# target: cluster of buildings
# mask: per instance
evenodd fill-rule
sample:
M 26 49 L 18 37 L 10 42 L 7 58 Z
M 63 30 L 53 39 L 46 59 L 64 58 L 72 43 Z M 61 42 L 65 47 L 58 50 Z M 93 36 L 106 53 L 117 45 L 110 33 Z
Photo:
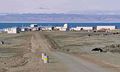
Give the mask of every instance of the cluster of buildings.
M 115 30 L 116 28 L 116 26 L 102 26 L 90 27 L 82 27 L 78 26 L 80 27 L 70 28 L 71 31 L 76 31 L 87 30 L 91 30 L 102 31 L 111 30 Z
M 20 32 L 31 31 L 84 31 L 82 30 L 90 31 L 94 31 L 94 30 L 98 31 L 102 31 L 115 30 L 116 28 L 116 26 L 102 26 L 90 27 L 86 27 L 78 26 L 73 28 L 69 28 L 68 24 L 64 24 L 64 26 L 54 26 L 56 27 L 50 26 L 39 26 L 36 24 L 32 24 L 28 27 L 22 27 L 18 28 L 20 27 L 7 28 L 2 31 L 12 34 L 15 34 Z
M 2 32 L 6 32 L 10 34 L 15 34 L 20 32 L 31 31 L 54 31 L 52 30 L 57 31 L 66 31 L 70 28 L 68 28 L 68 24 L 64 24 L 64 26 L 58 26 L 54 27 L 50 26 L 39 26 L 36 24 L 32 24 L 28 27 L 18 27 L 6 28 L 2 30 Z

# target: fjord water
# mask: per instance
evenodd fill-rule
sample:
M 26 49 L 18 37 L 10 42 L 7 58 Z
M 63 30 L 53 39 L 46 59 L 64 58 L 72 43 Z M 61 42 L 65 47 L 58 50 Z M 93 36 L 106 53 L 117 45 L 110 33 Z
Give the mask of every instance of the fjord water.
M 40 26 L 63 26 L 65 24 L 63 23 L 0 23 L 0 29 L 14 27 L 27 27 L 31 25 L 29 24 L 38 24 Z M 71 28 L 71 27 L 84 26 L 90 26 L 94 27 L 99 26 L 117 26 L 115 27 L 120 28 L 120 23 L 68 23 L 69 27 Z

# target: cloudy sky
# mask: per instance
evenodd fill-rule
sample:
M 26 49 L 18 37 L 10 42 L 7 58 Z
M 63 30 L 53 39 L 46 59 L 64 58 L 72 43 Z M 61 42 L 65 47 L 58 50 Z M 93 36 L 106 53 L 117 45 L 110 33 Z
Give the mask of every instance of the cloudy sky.
M 0 0 L 0 13 L 74 13 L 84 11 L 120 11 L 120 0 Z

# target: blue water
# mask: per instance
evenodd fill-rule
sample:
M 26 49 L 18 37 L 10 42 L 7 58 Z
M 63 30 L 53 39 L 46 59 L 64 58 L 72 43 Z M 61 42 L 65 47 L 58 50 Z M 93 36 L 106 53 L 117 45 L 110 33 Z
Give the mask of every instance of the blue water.
M 27 27 L 31 24 L 38 24 L 40 26 L 63 26 L 65 24 L 63 23 L 0 23 L 0 29 L 12 27 Z M 83 26 L 90 26 L 94 27 L 99 26 L 104 26 L 113 25 L 120 29 L 120 23 L 68 23 L 69 27 L 72 28 L 70 27 Z

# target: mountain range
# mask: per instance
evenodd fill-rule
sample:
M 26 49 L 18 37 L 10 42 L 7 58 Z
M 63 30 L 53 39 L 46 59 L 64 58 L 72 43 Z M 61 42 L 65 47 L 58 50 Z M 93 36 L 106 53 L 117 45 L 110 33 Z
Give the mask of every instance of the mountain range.
M 15 22 L 24 22 L 27 23 L 25 22 L 39 23 L 37 22 L 46 23 L 71 23 L 75 22 L 73 23 L 86 22 L 120 22 L 120 14 L 111 13 L 107 14 L 106 13 L 102 14 L 102 13 L 103 12 L 94 14 L 90 13 L 92 14 L 87 14 L 87 12 L 83 14 L 82 13 L 80 14 L 75 13 L 77 14 L 61 14 L 63 13 L 59 14 L 54 14 L 56 13 L 50 14 L 7 14 L 1 13 L 0 16 L 0 22 L 3 23 L 12 22 L 10 23 Z

